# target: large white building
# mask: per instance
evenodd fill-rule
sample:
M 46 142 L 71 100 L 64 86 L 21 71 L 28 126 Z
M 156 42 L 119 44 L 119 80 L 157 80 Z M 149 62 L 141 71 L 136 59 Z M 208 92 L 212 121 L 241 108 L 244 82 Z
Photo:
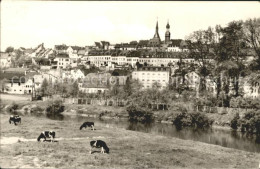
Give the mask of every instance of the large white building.
M 71 58 L 70 60 L 69 55 L 65 54 L 61 53 L 63 54 L 58 54 L 54 60 L 55 61 L 57 62 L 57 68 L 61 68 L 61 69 L 69 67 L 71 64 Z
M 88 62 L 89 60 L 91 65 L 92 64 L 96 66 L 97 67 L 106 66 L 111 67 L 111 55 L 99 55 L 95 56 L 91 55 L 89 56 L 88 57 Z
M 150 88 L 152 87 L 155 82 L 157 82 L 159 85 L 160 83 L 161 88 L 165 88 L 169 84 L 170 76 L 170 68 L 166 67 L 142 67 L 132 72 L 132 78 L 140 81 L 143 85 L 143 89 Z

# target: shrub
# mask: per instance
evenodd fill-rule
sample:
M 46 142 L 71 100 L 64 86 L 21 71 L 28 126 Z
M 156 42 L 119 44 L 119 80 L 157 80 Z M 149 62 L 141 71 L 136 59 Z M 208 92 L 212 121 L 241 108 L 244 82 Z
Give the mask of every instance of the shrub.
M 153 113 L 149 112 L 149 111 L 139 107 L 132 105 L 128 107 L 127 106 L 127 111 L 129 115 L 129 120 L 132 121 L 136 121 L 145 123 L 146 122 L 150 122 L 154 120 Z
M 212 126 L 212 125 L 214 121 L 208 118 L 205 114 L 198 112 L 194 113 L 191 113 L 192 121 L 192 125 L 196 128 L 206 128 Z
M 239 119 L 240 121 L 239 113 L 236 113 L 231 121 L 231 127 L 233 130 L 237 130 L 239 125 Z
M 18 103 L 17 105 L 14 101 L 11 106 L 9 106 L 7 110 L 8 112 L 13 114 L 17 114 L 17 110 L 19 106 L 18 107 Z
M 241 130 L 241 131 L 245 132 L 252 133 L 260 134 L 260 110 L 257 111 L 253 110 L 251 111 L 250 111 L 246 113 L 245 113 L 244 117 L 240 120 Z
M 49 103 L 46 109 L 47 115 L 60 115 L 64 110 L 64 105 L 62 104 L 62 100 L 56 100 L 54 101 Z
M 214 121 L 208 118 L 206 115 L 199 112 L 191 113 L 183 111 L 175 115 L 175 116 L 173 120 L 173 124 L 179 129 L 181 129 L 183 127 L 189 127 L 200 128 L 205 129 L 203 128 L 211 127 Z

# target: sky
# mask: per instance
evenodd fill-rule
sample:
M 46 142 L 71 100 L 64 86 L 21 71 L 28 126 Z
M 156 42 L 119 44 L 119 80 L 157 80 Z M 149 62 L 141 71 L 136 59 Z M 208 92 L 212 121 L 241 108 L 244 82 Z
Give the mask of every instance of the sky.
M 9 46 L 16 48 L 22 47 L 29 48 L 34 48 L 43 42 L 46 48 L 54 48 L 54 45 L 63 44 L 70 45 L 85 46 L 94 45 L 94 42 L 98 42 L 103 40 L 108 41 L 112 44 L 129 42 L 133 40 L 147 40 L 152 38 L 155 32 L 155 27 L 157 19 L 159 24 L 159 32 L 161 40 L 165 40 L 164 35 L 166 30 L 166 26 L 168 19 L 170 25 L 171 39 L 184 39 L 194 31 L 206 29 L 210 26 L 214 26 L 218 24 L 225 26 L 231 21 L 236 20 L 244 20 L 256 17 L 260 17 L 260 2 L 231 2 L 209 2 L 197 2 L 143 1 L 139 2 L 135 1 L 107 1 L 87 1 L 19 1 L 3 0 L 1 3 L 1 51 L 3 51 Z

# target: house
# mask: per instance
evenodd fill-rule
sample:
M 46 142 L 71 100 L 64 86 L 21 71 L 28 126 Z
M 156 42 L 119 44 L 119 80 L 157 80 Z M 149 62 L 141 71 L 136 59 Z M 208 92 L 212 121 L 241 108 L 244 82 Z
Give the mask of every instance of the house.
M 106 66 L 111 67 L 111 55 L 95 55 L 89 54 L 88 58 L 88 62 L 89 60 L 91 65 L 92 64 L 96 66 L 97 67 Z
M 54 50 L 58 53 L 67 53 L 68 51 L 67 50 L 69 47 L 64 44 L 62 45 L 56 45 L 54 46 Z
M 80 91 L 84 92 L 85 93 L 103 93 L 109 90 L 109 85 L 111 78 L 111 74 L 109 73 L 88 73 L 84 79 L 83 79 L 81 83 L 79 83 L 79 87 Z
M 251 82 L 249 79 L 250 78 L 240 78 L 240 81 L 239 82 L 242 87 L 244 95 L 244 97 L 249 98 L 255 99 L 256 98 L 260 97 L 260 81 L 255 81 Z
M 173 39 L 167 44 L 166 51 L 169 52 L 186 52 L 188 51 L 187 42 L 183 41 L 185 40 L 179 39 Z
M 143 89 L 149 88 L 153 88 L 152 87 L 154 83 L 159 83 L 161 87 L 161 88 L 165 88 L 169 84 L 170 74 L 170 68 L 168 67 L 141 67 L 143 68 L 139 68 L 132 72 L 132 78 L 136 80 L 139 80 L 143 85 Z
M 69 67 L 71 64 L 71 59 L 70 59 L 68 54 L 64 53 L 59 53 L 54 60 L 55 61 L 57 61 L 57 68 L 61 69 Z
M 37 74 L 38 74 L 38 72 L 31 70 L 27 68 L 11 68 L 7 69 L 2 72 L 1 73 L 1 77 L 2 83 L 4 80 L 4 83 L 2 91 L 3 92 L 14 94 L 30 94 L 33 92 L 34 88 L 33 76 Z
M 0 63 L 0 67 L 3 68 L 9 68 L 11 65 L 11 55 L 8 53 L 1 52 Z
M 114 50 L 115 48 L 115 44 L 110 44 L 108 48 L 110 50 Z
M 76 80 L 80 79 L 84 79 L 85 76 L 83 72 L 79 69 L 74 69 L 76 70 L 64 71 L 62 73 L 62 79 L 72 79 Z

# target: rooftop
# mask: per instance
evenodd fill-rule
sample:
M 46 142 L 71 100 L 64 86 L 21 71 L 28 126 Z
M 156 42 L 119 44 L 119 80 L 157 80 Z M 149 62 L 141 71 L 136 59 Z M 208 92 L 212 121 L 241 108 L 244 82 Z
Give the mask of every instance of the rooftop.
M 170 68 L 169 67 L 140 67 L 142 68 L 138 68 L 137 71 L 168 71 L 166 72 L 170 71 Z

